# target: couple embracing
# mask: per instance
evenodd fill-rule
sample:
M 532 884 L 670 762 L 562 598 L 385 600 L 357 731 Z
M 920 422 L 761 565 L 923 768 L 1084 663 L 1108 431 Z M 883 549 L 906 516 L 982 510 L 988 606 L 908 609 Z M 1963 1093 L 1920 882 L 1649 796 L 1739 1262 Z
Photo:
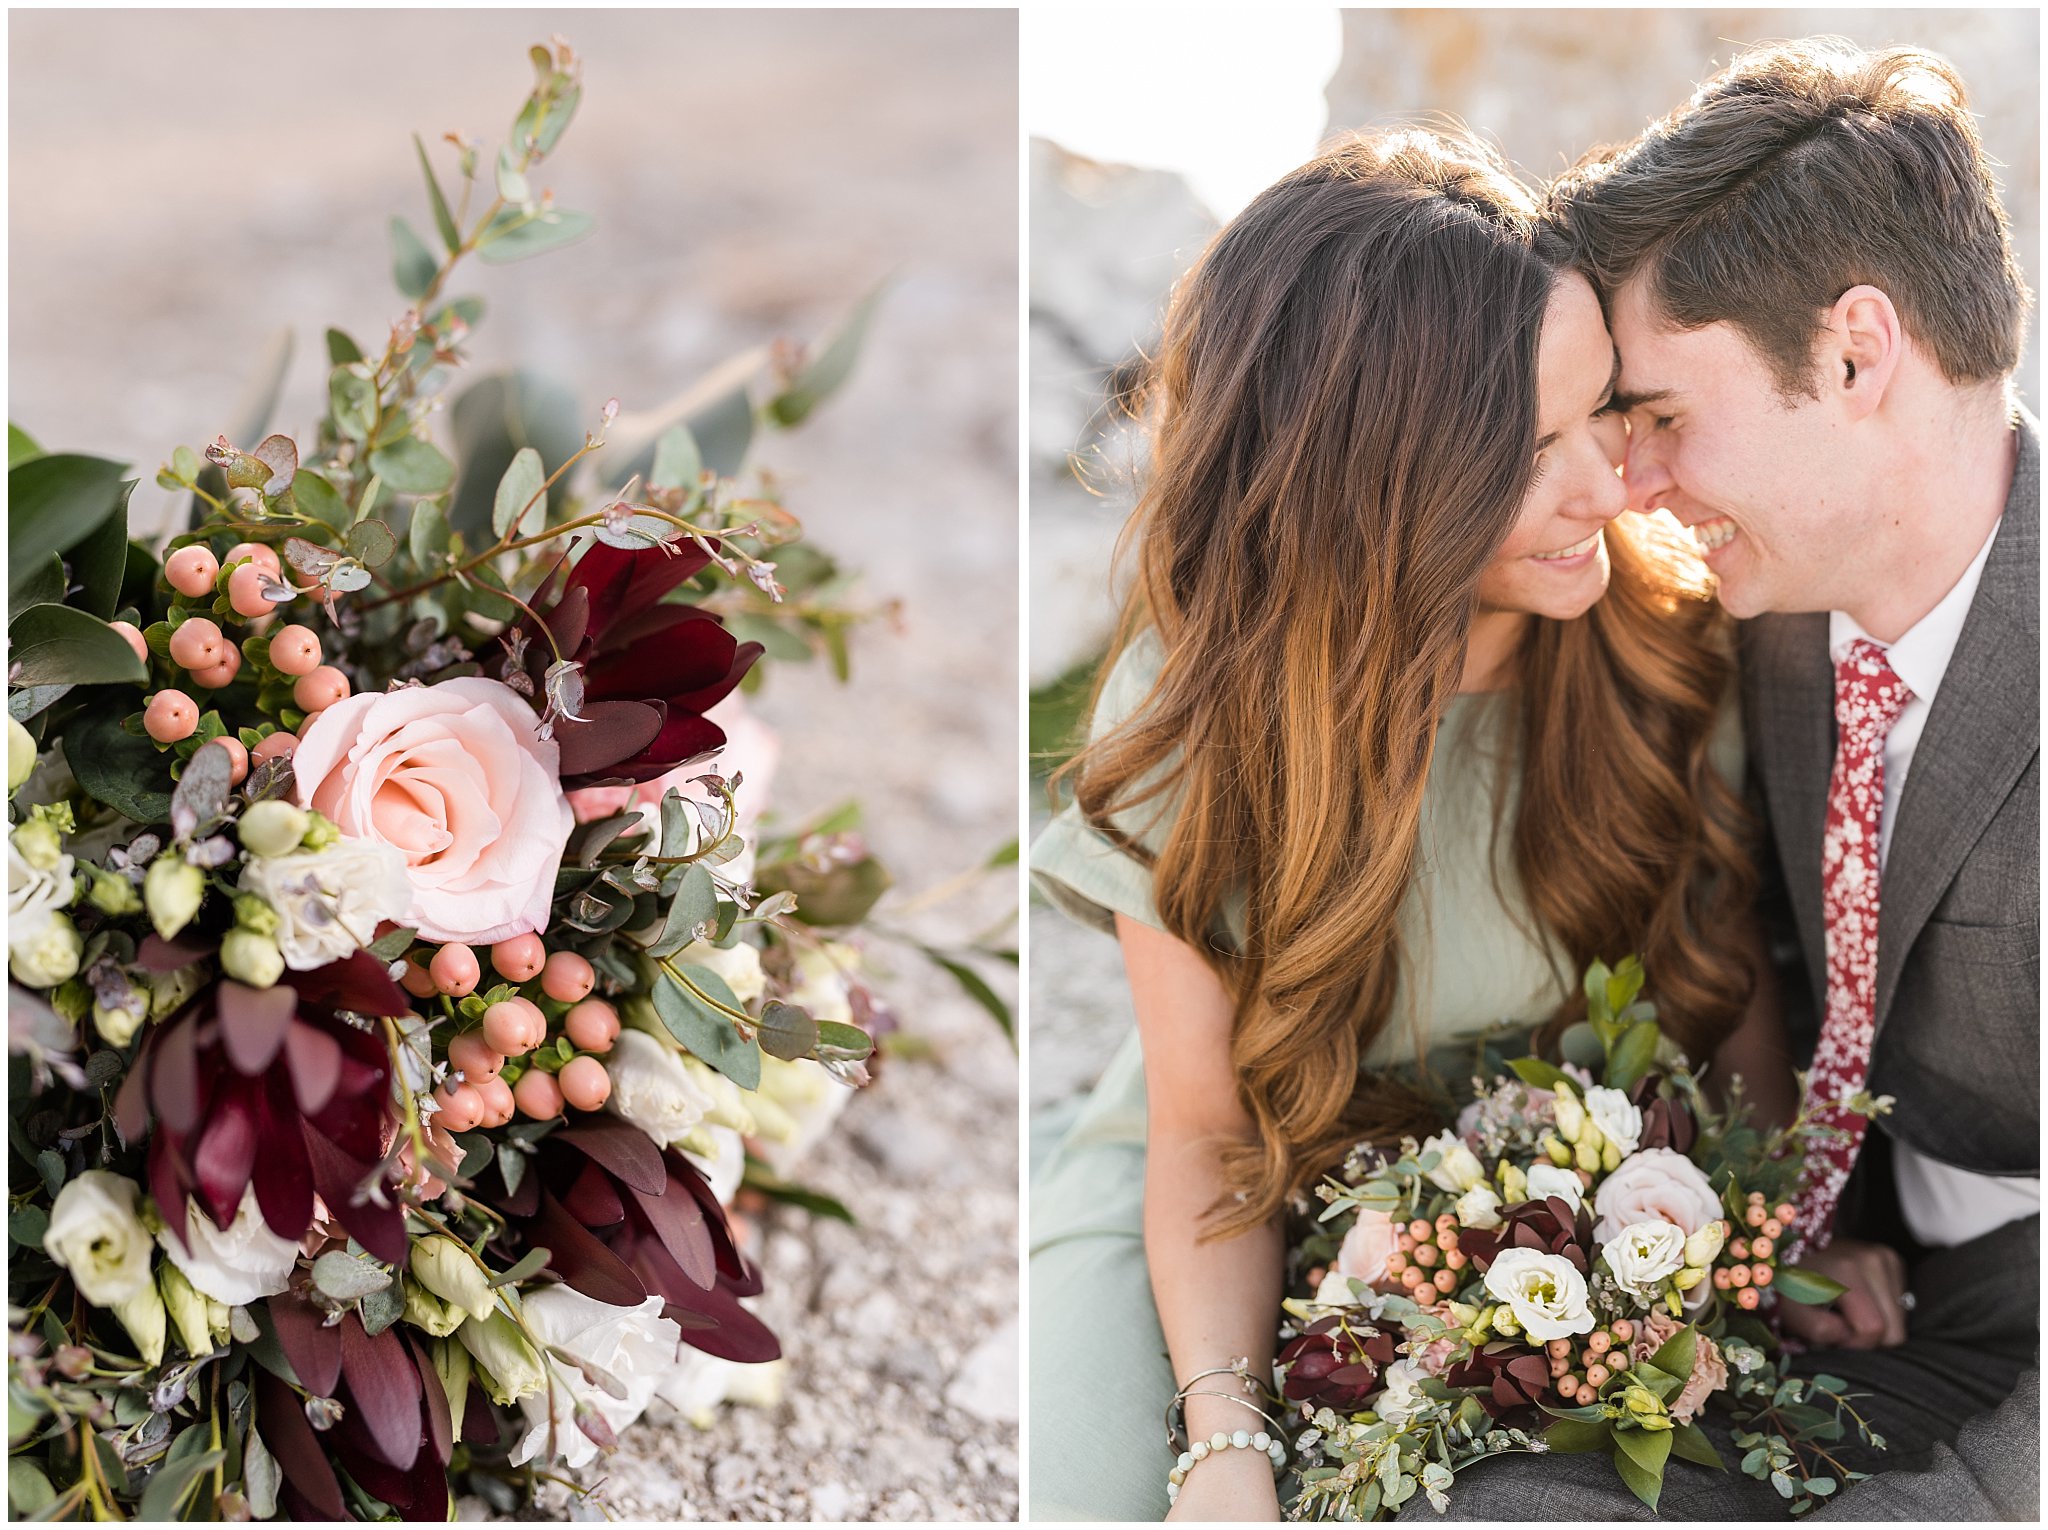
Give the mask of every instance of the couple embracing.
M 1476 143 L 1412 131 L 1343 143 L 1265 191 L 1219 235 L 1174 296 L 1152 382 L 1154 458 L 1132 531 L 1139 572 L 1064 809 L 1033 849 L 1034 876 L 1059 907 L 1120 937 L 1139 1022 L 1033 1192 L 1032 1516 L 1155 1520 L 1168 1512 L 1162 1414 L 1179 1391 L 1194 1435 L 1243 1427 L 1230 1400 L 1189 1380 L 1272 1358 L 1287 1208 L 1354 1144 L 1423 1136 L 1441 1124 L 1427 1089 L 1506 1023 L 1554 1037 L 1590 962 L 1640 953 L 1668 1036 L 1778 1124 L 1802 1108 L 1841 1132 L 1808 1165 L 1809 1265 L 1847 1287 L 1831 1308 L 1782 1307 L 1803 1371 L 1845 1377 L 1889 1449 L 1821 1517 L 1858 1519 L 2037 1517 L 2039 425 L 2013 397 L 2028 300 L 1994 184 L 1953 71 L 1929 54 L 1807 42 L 1748 53 L 1645 135 L 1532 194 Z M 1645 1518 L 1601 1458 L 1505 1455 L 1462 1472 L 1451 1512 L 1481 1520 Z M 1273 1519 L 1281 1508 L 1266 1460 L 1231 1449 L 1189 1472 L 1171 1517 Z M 1778 1518 L 1783 1501 L 1744 1475 L 1676 1465 L 1665 1485 L 1665 1518 Z M 1861 1093 L 1891 1099 L 1873 1120 L 1843 1103 Z

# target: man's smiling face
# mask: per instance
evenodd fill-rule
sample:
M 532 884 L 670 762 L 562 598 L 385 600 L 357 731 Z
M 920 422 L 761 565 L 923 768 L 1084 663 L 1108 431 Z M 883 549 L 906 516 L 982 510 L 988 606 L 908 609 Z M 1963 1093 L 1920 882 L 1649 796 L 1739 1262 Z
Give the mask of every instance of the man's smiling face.
M 1654 312 L 1643 276 L 1622 286 L 1611 301 L 1610 324 L 1622 367 L 1615 405 L 1626 410 L 1630 430 L 1624 474 L 1631 509 L 1665 508 L 1692 530 L 1718 580 L 1721 603 L 1735 615 L 1834 609 L 1850 605 L 1857 550 L 1870 518 L 1855 465 L 1846 461 L 1844 424 L 1826 398 L 1783 400 L 1770 368 L 1742 333 L 1725 321 L 1689 331 L 1673 329 Z

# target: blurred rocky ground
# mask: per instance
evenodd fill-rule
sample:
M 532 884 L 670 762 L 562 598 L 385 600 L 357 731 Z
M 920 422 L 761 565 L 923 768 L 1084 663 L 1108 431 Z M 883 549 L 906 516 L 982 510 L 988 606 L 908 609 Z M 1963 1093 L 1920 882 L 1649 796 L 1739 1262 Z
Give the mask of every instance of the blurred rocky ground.
M 793 821 L 857 796 L 897 887 L 883 913 L 982 860 L 1017 831 L 1017 179 L 1015 18 L 1001 12 L 125 12 L 10 17 L 10 414 L 47 446 L 129 457 L 140 466 L 137 523 L 171 509 L 149 478 L 177 443 L 200 445 L 228 426 L 267 335 L 291 324 L 299 344 L 275 421 L 300 430 L 318 416 L 324 384 L 323 325 L 377 338 L 404 307 L 389 282 L 388 216 L 430 228 L 408 133 L 501 142 L 531 77 L 523 52 L 560 24 L 586 61 L 579 118 L 537 179 L 598 222 L 592 238 L 528 264 L 474 270 L 456 286 L 490 303 L 473 348 L 478 371 L 522 364 L 562 378 L 591 411 L 614 395 L 630 410 L 657 406 L 730 354 L 777 336 L 817 337 L 880 278 L 893 278 L 854 381 L 804 428 L 758 450 L 816 543 L 862 571 L 871 603 L 901 600 L 901 620 L 858 633 L 850 687 L 817 666 L 778 666 L 758 703 L 785 743 L 773 801 Z M 1017 1501 L 1017 1057 L 987 1016 L 912 954 L 876 949 L 917 1054 L 894 1057 L 797 1176 L 852 1208 L 857 1227 L 775 1210 L 756 1234 L 769 1288 L 759 1306 L 792 1357 L 780 1404 L 724 1409 L 708 1431 L 656 1410 L 608 1464 L 603 1498 L 621 1519 L 1015 1519 Z M 1000 876 L 898 923 L 933 943 L 963 943 L 1015 908 L 1015 884 Z
M 2040 289 L 2040 17 L 2037 9 L 1814 9 L 1356 9 L 1343 11 L 1343 55 L 1326 91 L 1330 132 L 1456 118 L 1495 141 L 1529 179 L 1553 175 L 1594 145 L 1628 138 L 1677 105 L 1745 44 L 1829 33 L 1872 47 L 1911 43 L 1947 56 L 1967 82 L 1986 150 L 1996 160 L 2027 281 Z M 1109 556 L 1128 512 L 1143 440 L 1106 407 L 1105 385 L 1156 340 L 1168 290 L 1216 224 L 1177 174 L 1087 160 L 1052 142 L 1034 141 L 1031 154 L 1030 389 L 1030 681 L 1042 703 L 1034 708 L 1034 743 L 1041 748 L 1077 708 L 1090 662 L 1102 652 L 1116 611 Z M 1127 1031 L 1132 1013 L 1115 944 L 1066 920 L 1034 895 L 1031 905 L 1032 1154 L 1050 1145 Z M 2031 325 L 2019 391 L 2039 411 L 2039 322 Z M 1034 791 L 1034 829 L 1045 813 L 1041 790 Z

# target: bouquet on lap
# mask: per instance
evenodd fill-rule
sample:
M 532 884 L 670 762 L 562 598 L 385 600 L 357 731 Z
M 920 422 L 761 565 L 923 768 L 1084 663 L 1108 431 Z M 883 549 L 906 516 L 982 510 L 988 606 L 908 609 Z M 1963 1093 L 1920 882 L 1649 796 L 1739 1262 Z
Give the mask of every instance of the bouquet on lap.
M 1587 1065 L 1517 1058 L 1504 1075 L 1480 1079 L 1454 1126 L 1393 1156 L 1361 1147 L 1317 1193 L 1326 1204 L 1312 1230 L 1290 1250 L 1290 1274 L 1308 1294 L 1287 1301 L 1275 1382 L 1299 1420 L 1293 1519 L 1369 1519 L 1389 1516 L 1418 1493 L 1442 1511 L 1461 1468 L 1502 1452 L 1605 1453 L 1630 1491 L 1654 1509 L 1672 1459 L 1721 1468 L 1725 1464 L 1698 1420 L 1711 1402 L 1729 1407 L 1742 1471 L 1770 1482 L 1798 1514 L 1859 1476 L 1836 1456 L 1849 1433 L 1880 1447 L 1839 1378 L 1791 1376 L 1770 1319 L 1777 1300 L 1827 1303 L 1839 1285 L 1785 1259 L 1801 1217 L 1797 1194 L 1805 1146 L 1827 1128 L 1805 1122 L 1768 1134 L 1746 1123 L 1737 1081 L 1717 1109 L 1688 1065 L 1662 1042 L 1637 960 L 1595 965 L 1585 978 L 1589 1022 L 1565 1032 L 1562 1051 Z
M 868 1071 L 887 1008 L 863 984 L 856 949 L 825 931 L 858 925 L 889 879 L 844 825 L 769 839 L 753 825 L 772 741 L 736 695 L 764 655 L 844 654 L 833 568 L 774 500 L 737 482 L 756 425 L 796 425 L 848 370 L 845 345 L 725 378 L 685 419 L 650 422 L 604 490 L 578 474 L 614 426 L 615 402 L 576 426 L 527 378 L 487 377 L 454 401 L 452 456 L 428 432 L 480 304 L 441 293 L 463 257 L 522 259 L 586 230 L 527 181 L 567 125 L 581 90 L 569 50 L 534 49 L 536 83 L 494 168 L 461 142 L 456 211 L 420 150 L 440 252 L 395 221 L 396 279 L 411 305 L 380 347 L 329 331 L 328 414 L 303 442 L 277 434 L 176 450 L 157 477 L 194 507 L 162 555 L 130 537 L 122 465 L 44 449 L 10 428 L 10 1507 L 41 1518 L 447 1518 L 453 1488 L 514 1507 L 508 1484 L 593 1460 L 660 1395 L 698 1418 L 780 1347 L 746 1302 L 762 1285 L 728 1209 L 742 1185 L 833 1211 L 777 1173 Z

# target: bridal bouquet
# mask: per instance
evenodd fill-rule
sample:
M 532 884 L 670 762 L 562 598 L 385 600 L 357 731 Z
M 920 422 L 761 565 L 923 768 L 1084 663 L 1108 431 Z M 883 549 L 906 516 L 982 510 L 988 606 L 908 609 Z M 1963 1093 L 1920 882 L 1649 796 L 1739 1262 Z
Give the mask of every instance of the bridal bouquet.
M 1326 1205 L 1314 1230 L 1289 1256 L 1313 1294 L 1289 1301 L 1275 1378 L 1306 1426 L 1296 1442 L 1300 1486 L 1290 1508 L 1295 1519 L 1368 1519 L 1390 1515 L 1418 1492 L 1442 1511 L 1458 1469 L 1500 1451 L 1603 1452 L 1635 1496 L 1654 1509 L 1672 1457 L 1716 1468 L 1724 1463 L 1697 1421 L 1712 1398 L 1732 1406 L 1743 1471 L 1770 1482 L 1798 1514 L 1862 1474 L 1842 1467 L 1832 1452 L 1852 1429 L 1879 1447 L 1838 1377 L 1792 1377 L 1768 1320 L 1775 1300 L 1828 1303 L 1842 1288 L 1784 1258 L 1797 1226 L 1802 1145 L 1826 1128 L 1801 1123 L 1768 1135 L 1744 1123 L 1738 1086 L 1718 1111 L 1660 1035 L 1634 959 L 1612 971 L 1597 963 L 1586 977 L 1589 1023 L 1566 1032 L 1563 1049 L 1591 1067 L 1518 1058 L 1507 1076 L 1481 1080 L 1455 1126 L 1390 1158 L 1362 1148 L 1318 1191 Z
M 9 912 L 11 1149 L 10 1505 L 41 1517 L 445 1519 L 452 1489 L 588 1464 L 659 1395 L 697 1415 L 779 1345 L 745 1302 L 762 1287 L 726 1209 L 742 1183 L 833 1210 L 777 1173 L 867 1071 L 884 1010 L 841 931 L 860 922 L 888 880 L 844 823 L 766 840 L 753 826 L 770 745 L 736 693 L 765 655 L 841 654 L 835 571 L 770 495 L 736 481 L 756 425 L 797 425 L 849 370 L 859 322 L 813 357 L 784 351 L 638 427 L 608 490 L 588 482 L 588 462 L 624 424 L 609 403 L 579 431 L 527 376 L 487 378 L 453 401 L 451 442 L 437 410 L 481 305 L 443 292 L 463 258 L 522 259 L 586 231 L 528 179 L 564 133 L 580 96 L 574 57 L 537 47 L 534 87 L 495 157 L 457 139 L 454 202 L 419 149 L 439 249 L 394 221 L 395 277 L 410 306 L 377 346 L 329 330 L 327 413 L 307 437 L 248 432 L 172 453 L 156 482 L 193 500 L 191 522 L 158 554 L 130 536 L 122 465 L 43 449 L 10 429 Z

